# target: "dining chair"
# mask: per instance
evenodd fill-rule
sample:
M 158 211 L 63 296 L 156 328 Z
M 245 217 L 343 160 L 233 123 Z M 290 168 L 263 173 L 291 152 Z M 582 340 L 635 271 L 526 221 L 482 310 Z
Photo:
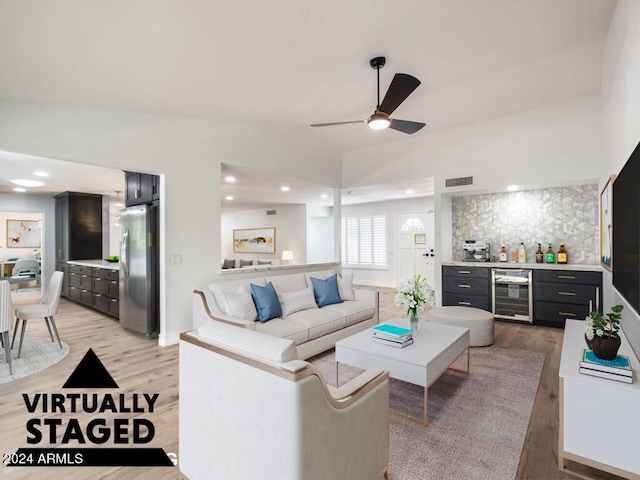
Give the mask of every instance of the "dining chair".
M 9 367 L 9 374 L 12 375 L 11 352 L 11 348 L 9 340 L 9 333 L 12 327 L 13 320 L 10 283 L 6 280 L 2 280 L 0 283 L 0 334 L 5 352 L 5 357 Z
M 40 263 L 38 260 L 28 259 L 21 259 L 16 261 L 12 271 L 12 276 L 8 278 L 8 280 L 14 290 L 27 287 L 38 286 L 39 278 Z
M 64 274 L 60 271 L 55 271 L 52 276 L 46 293 L 38 304 L 30 304 L 18 307 L 15 310 L 16 321 L 11 346 L 13 348 L 17 331 L 21 320 L 22 322 L 21 334 L 17 358 L 20 358 L 27 322 L 28 319 L 44 318 L 46 324 L 52 341 L 54 340 L 51 328 L 52 326 L 61 349 L 63 348 L 55 322 L 54 317 L 57 313 L 62 289 L 62 285 Z

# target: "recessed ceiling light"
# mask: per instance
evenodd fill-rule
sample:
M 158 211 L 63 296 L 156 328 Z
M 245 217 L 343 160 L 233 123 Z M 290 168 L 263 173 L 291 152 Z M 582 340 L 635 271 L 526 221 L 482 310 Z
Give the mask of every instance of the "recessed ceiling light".
M 230 183 L 234 183 L 236 180 L 236 178 L 232 176 L 227 176 L 224 178 L 225 182 Z
M 406 189 L 406 194 L 413 194 L 414 192 L 413 190 L 409 189 L 407 191 Z
M 287 186 L 282 186 L 281 189 L 281 191 L 286 192 L 287 192 L 291 189 Z
M 507 187 L 507 190 L 510 191 L 516 191 L 520 188 L 516 185 L 511 185 Z
M 47 177 L 50 175 L 47 172 L 43 171 L 34 171 L 33 174 L 40 177 Z
M 230 195 L 229 195 L 225 197 L 226 200 L 231 201 L 235 198 L 234 197 Z
M 19 185 L 25 187 L 36 187 L 43 186 L 45 182 L 35 180 L 19 179 L 12 179 L 11 182 L 17 185 Z
M 27 190 L 26 188 L 20 187 L 17 187 L 13 188 L 14 191 L 19 192 L 26 192 Z
M 321 198 L 325 199 L 329 197 L 328 196 L 327 194 L 323 194 L 322 193 Z

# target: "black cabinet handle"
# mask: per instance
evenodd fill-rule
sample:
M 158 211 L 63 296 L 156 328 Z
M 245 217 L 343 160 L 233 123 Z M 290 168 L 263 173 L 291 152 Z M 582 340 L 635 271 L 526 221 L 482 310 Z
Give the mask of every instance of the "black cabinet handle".
M 574 292 L 563 292 L 562 291 L 558 292 L 559 295 L 570 296 L 574 296 L 577 294 Z
M 472 288 L 472 286 L 467 284 L 458 284 L 458 287 L 463 288 Z

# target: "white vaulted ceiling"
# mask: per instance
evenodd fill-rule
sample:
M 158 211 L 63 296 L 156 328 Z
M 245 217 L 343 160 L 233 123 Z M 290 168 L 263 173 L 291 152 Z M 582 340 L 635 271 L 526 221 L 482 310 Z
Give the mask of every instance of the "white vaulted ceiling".
M 293 0 L 232 2 L 217 0 L 21 0 L 0 0 L 0 98 L 63 104 L 157 114 L 310 129 L 311 123 L 366 119 L 376 107 L 376 78 L 368 59 L 381 55 L 388 57 L 386 66 L 381 71 L 382 95 L 396 72 L 412 73 L 423 83 L 395 112 L 394 118 L 427 122 L 427 126 L 414 136 L 599 94 L 603 46 L 616 0 L 351 0 L 327 0 L 320 2 Z M 406 135 L 392 130 L 370 131 L 364 124 L 313 129 L 313 134 L 342 152 L 405 139 Z

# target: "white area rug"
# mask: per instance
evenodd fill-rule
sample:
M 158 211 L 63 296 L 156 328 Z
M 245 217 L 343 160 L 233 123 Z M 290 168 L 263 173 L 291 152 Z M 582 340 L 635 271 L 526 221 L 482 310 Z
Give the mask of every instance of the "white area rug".
M 9 375 L 9 367 L 6 361 L 4 346 L 1 350 L 0 355 L 0 384 L 7 383 L 41 371 L 59 362 L 69 353 L 69 346 L 62 341 L 63 348 L 61 350 L 57 340 L 53 343 L 50 338 L 26 337 L 23 343 L 21 358 L 17 359 L 19 337 L 17 337 L 15 347 L 11 350 L 13 375 Z
M 390 417 L 390 480 L 513 480 L 516 475 L 545 357 L 542 353 L 492 346 L 471 349 L 471 375 L 447 370 L 428 390 L 428 414 L 429 426 L 425 428 L 394 416 Z M 417 419 L 422 419 L 423 388 L 392 379 L 390 391 L 390 405 L 392 410 Z M 335 384 L 335 357 L 332 349 L 309 360 L 319 367 L 328 383 Z M 363 371 L 345 364 L 340 364 L 340 385 Z M 457 368 L 466 368 L 466 353 L 453 364 Z

